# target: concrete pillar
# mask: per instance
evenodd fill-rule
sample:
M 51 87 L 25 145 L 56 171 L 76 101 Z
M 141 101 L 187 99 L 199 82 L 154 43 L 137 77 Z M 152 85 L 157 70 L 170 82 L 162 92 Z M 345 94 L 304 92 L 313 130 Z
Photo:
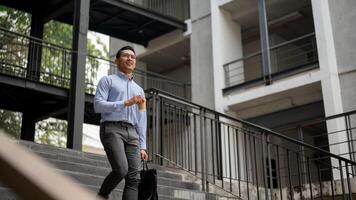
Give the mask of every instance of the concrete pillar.
M 38 40 L 34 40 L 30 39 L 28 54 L 27 75 L 25 76 L 29 79 L 35 80 L 39 80 L 40 76 L 41 61 L 42 55 L 42 46 L 40 45 Z M 30 36 L 42 40 L 43 38 L 43 33 L 44 25 L 41 17 L 38 13 L 34 12 L 35 13 L 32 13 L 31 23 L 31 27 Z
M 191 39 L 191 72 L 192 94 L 192 101 L 201 105 L 214 109 L 215 105 L 214 94 L 214 90 L 211 89 L 214 88 L 213 64 L 212 41 L 211 13 L 210 8 L 210 2 L 205 0 L 195 0 L 190 2 L 192 30 Z
M 319 61 L 320 69 L 323 75 L 321 82 L 324 103 L 325 115 L 329 116 L 342 113 L 344 112 L 342 99 L 340 82 L 336 55 L 333 31 L 331 20 L 331 15 L 329 7 L 330 1 L 326 1 L 312 0 L 312 5 L 315 27 Z M 345 123 L 343 119 L 335 119 L 327 122 L 328 133 L 345 129 Z M 333 134 L 329 135 L 329 143 L 338 143 L 347 141 L 347 137 L 346 132 L 340 132 L 337 134 Z M 334 145 L 330 147 L 330 152 L 334 154 L 349 152 L 348 146 L 345 142 L 339 145 Z M 333 172 L 335 180 L 340 178 L 340 174 L 338 170 L 334 170 Z M 332 158 L 332 166 L 338 166 L 338 161 Z M 349 158 L 349 156 L 345 154 L 344 158 Z
M 67 147 L 72 149 L 81 150 L 82 146 L 83 125 L 84 117 L 85 78 L 86 50 L 87 36 L 89 20 L 89 10 L 90 2 L 83 0 L 75 0 L 74 7 L 73 34 L 73 47 L 70 85 L 69 100 L 68 130 L 67 139 Z
M 356 27 L 352 25 L 356 16 L 356 1 L 352 0 L 345 0 L 341 2 L 336 0 L 330 0 L 329 5 L 330 15 L 335 45 L 336 60 L 339 74 L 341 92 L 342 100 L 342 104 L 344 112 L 352 111 L 356 109 L 356 92 L 355 88 L 356 82 L 356 47 Z M 356 127 L 356 115 L 350 116 L 350 123 L 351 127 Z M 356 142 L 349 142 L 350 152 L 353 152 L 356 148 Z M 350 131 L 349 139 L 351 140 L 356 138 L 356 133 L 355 129 Z M 356 162 L 356 153 L 351 154 L 351 159 Z
M 24 113 L 23 111 L 22 118 L 21 135 L 21 139 L 23 140 L 34 141 L 35 133 L 35 127 L 36 121 L 34 117 L 33 116 L 33 112 L 29 111 L 25 111 Z

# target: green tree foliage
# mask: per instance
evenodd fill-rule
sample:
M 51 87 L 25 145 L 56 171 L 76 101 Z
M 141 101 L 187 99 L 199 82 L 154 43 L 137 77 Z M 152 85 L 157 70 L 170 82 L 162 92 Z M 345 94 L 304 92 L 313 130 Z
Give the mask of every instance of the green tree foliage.
M 40 81 L 54 85 L 69 88 L 71 60 L 72 34 L 72 26 L 52 20 L 44 25 L 44 31 L 42 47 L 41 76 Z M 27 61 L 27 56 L 29 40 L 26 37 L 0 31 L 0 37 L 3 38 L 0 42 L 0 50 L 5 50 L 7 54 L 1 53 L 0 60 L 7 60 L 11 65 L 20 66 L 20 69 L 26 69 Z M 67 123 L 66 121 L 51 118 L 46 120 L 36 123 L 36 141 L 41 143 L 50 144 L 58 146 L 65 146 L 66 141 Z M 30 14 L 5 7 L 0 6 L 0 28 L 23 35 L 29 35 L 30 30 L 31 18 Z M 21 130 L 21 114 L 5 110 L 0 110 L 0 127 L 12 135 L 18 138 Z M 94 91 L 94 82 L 96 73 L 100 63 L 98 58 L 88 57 L 86 67 L 86 78 L 85 82 L 87 83 L 86 92 L 91 93 Z M 87 54 L 96 57 L 108 59 L 108 50 L 104 43 L 98 37 L 96 41 L 87 40 Z M 98 50 L 98 44 L 100 48 L 104 50 Z M 13 66 L 10 70 L 14 70 Z
M 49 118 L 51 119 L 44 120 L 37 123 L 36 124 L 36 132 L 35 141 L 39 143 L 45 144 L 62 147 L 66 147 L 66 140 L 67 126 L 67 122 L 63 120 L 53 119 L 55 118 Z
M 16 138 L 18 138 L 20 137 L 21 127 L 20 123 L 22 118 L 22 116 L 20 113 L 12 112 L 5 110 L 0 110 L 0 128 L 4 130 L 7 133 Z

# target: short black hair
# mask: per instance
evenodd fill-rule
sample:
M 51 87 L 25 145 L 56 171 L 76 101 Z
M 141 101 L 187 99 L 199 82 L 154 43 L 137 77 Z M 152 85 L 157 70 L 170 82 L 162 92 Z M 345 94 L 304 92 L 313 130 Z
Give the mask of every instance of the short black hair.
M 122 51 L 126 50 L 130 50 L 134 52 L 135 56 L 136 55 L 135 51 L 132 46 L 125 46 L 120 49 L 118 51 L 116 55 L 117 60 L 120 56 Z

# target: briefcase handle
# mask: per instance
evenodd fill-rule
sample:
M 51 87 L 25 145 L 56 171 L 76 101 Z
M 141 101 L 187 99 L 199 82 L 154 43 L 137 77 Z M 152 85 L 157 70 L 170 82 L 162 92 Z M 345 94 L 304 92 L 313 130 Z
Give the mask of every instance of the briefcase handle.
M 148 170 L 148 165 L 146 160 L 143 159 L 141 160 L 142 164 L 143 171 Z

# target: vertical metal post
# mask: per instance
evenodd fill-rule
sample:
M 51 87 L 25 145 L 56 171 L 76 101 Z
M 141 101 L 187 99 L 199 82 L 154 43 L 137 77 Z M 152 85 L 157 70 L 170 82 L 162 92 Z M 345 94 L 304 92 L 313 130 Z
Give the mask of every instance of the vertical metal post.
M 209 185 L 208 168 L 209 170 L 208 163 L 207 155 L 208 147 L 207 149 L 208 139 L 208 133 L 207 124 L 206 119 L 207 121 L 205 110 L 204 111 L 203 121 L 204 133 L 204 153 L 205 167 L 206 181 L 205 179 L 206 188 L 206 192 L 209 192 Z
M 201 154 L 201 167 L 202 185 L 202 191 L 206 191 L 205 184 L 206 179 L 205 174 L 205 157 L 204 140 L 204 131 L 203 120 L 204 112 L 201 108 L 200 113 L 200 136 Z
M 346 174 L 348 189 L 349 196 L 349 200 L 350 200 L 354 199 L 351 197 L 353 196 L 352 191 L 350 179 L 349 172 L 349 167 L 347 162 L 345 162 L 346 168 Z M 342 179 L 341 181 L 343 181 Z
M 330 182 L 332 195 L 332 199 L 335 200 L 334 187 L 333 175 L 331 175 L 330 178 Z M 332 173 L 333 168 L 330 164 L 330 170 Z
M 237 153 L 237 165 L 238 181 L 239 197 L 241 197 L 241 180 L 240 165 L 240 161 L 239 148 L 240 144 L 239 143 L 239 133 L 237 128 L 236 131 L 236 137 Z
M 164 110 L 163 98 L 161 96 L 159 99 L 159 109 L 160 113 L 159 122 L 160 125 L 158 126 L 160 127 L 159 134 L 159 146 L 156 148 L 159 148 L 159 154 L 163 156 L 164 156 L 163 139 L 164 141 L 163 133 L 165 129 L 164 128 Z M 159 157 L 159 163 L 157 164 L 163 165 L 163 161 L 162 157 Z
M 309 157 L 307 157 L 307 167 L 308 179 L 309 183 L 310 195 L 310 199 L 313 200 L 312 184 L 311 175 L 310 168 L 310 164 Z
M 341 182 L 342 189 L 343 199 L 346 199 L 345 190 L 344 182 L 343 179 L 344 181 L 343 175 L 342 162 L 339 158 L 339 167 L 341 180 L 340 178 Z
M 221 124 L 219 120 L 219 115 L 217 114 L 215 114 L 215 125 L 216 131 L 216 150 L 217 158 L 216 156 L 217 170 L 217 176 L 219 180 L 223 180 L 223 176 L 222 161 L 222 156 L 221 133 Z
M 29 40 L 28 56 L 27 71 L 26 78 L 29 79 L 34 80 L 38 80 L 40 79 L 40 75 L 42 55 L 42 44 L 39 44 L 39 41 L 33 40 L 31 37 Z M 31 18 L 31 25 L 30 36 L 36 38 L 40 39 L 39 40 L 43 39 L 43 33 L 44 25 L 42 21 L 42 19 L 38 13 L 39 12 L 33 12 Z
M 301 159 L 302 167 L 302 171 L 306 171 L 305 160 L 305 147 L 301 145 L 300 144 L 299 149 L 301 153 Z M 298 126 L 297 129 L 298 129 L 298 133 L 300 141 L 304 142 L 304 137 L 303 130 L 301 126 Z M 307 179 L 306 174 L 304 177 L 303 175 L 303 179 L 306 184 L 307 180 L 306 182 Z
M 297 160 L 297 166 L 298 176 L 298 180 L 300 191 L 300 199 L 302 200 L 303 198 L 302 194 L 302 190 L 301 175 L 300 166 L 299 162 L 300 162 L 299 154 L 300 153 L 296 152 Z
M 89 22 L 89 11 L 90 1 L 80 0 L 75 0 L 74 3 L 73 31 L 73 47 L 71 71 L 71 75 L 69 95 L 69 109 L 68 124 L 67 147 L 70 148 L 80 150 L 82 149 L 82 138 L 83 130 L 84 112 L 85 80 L 86 49 L 87 39 L 88 26 Z
M 317 166 L 318 176 L 319 182 L 320 192 L 320 196 L 321 200 L 325 199 L 323 197 L 323 186 L 321 176 L 320 162 L 322 161 L 319 162 L 318 160 Z
M 258 173 L 257 160 L 256 144 L 255 137 L 253 137 L 253 144 L 254 154 L 255 170 L 256 181 L 257 195 L 257 200 L 261 199 L 260 198 L 259 193 L 259 183 L 258 179 L 259 179 Z
M 213 180 L 213 184 L 215 184 L 215 155 L 214 157 L 215 151 L 213 151 L 217 148 L 215 146 L 214 143 L 214 134 L 215 136 L 214 132 L 213 123 L 213 119 L 210 119 L 210 123 L 211 139 L 211 144 L 212 160 L 212 170 Z M 215 149 L 213 148 L 215 147 Z
M 187 128 L 188 132 L 188 171 L 191 171 L 192 169 L 192 152 L 191 147 L 192 141 L 191 143 L 192 132 L 191 128 L 192 128 L 191 124 L 192 124 L 191 114 L 192 113 L 188 112 L 187 116 L 188 120 L 187 118 L 187 123 L 189 123 Z
M 266 141 L 267 155 L 267 159 L 269 167 L 269 173 L 270 177 L 269 175 L 270 190 L 270 194 L 271 200 L 273 199 L 273 192 L 272 194 L 273 188 L 273 182 L 272 165 L 271 158 L 270 145 L 269 136 L 267 133 L 266 137 Z
M 228 140 L 227 138 L 228 146 L 228 151 L 229 167 L 229 187 L 230 185 L 229 189 L 231 193 L 232 191 L 232 171 L 231 166 L 232 168 L 231 163 L 231 153 L 230 142 L 231 144 L 230 135 L 230 128 L 231 127 L 227 126 L 227 134 Z
M 290 192 L 290 196 L 293 197 L 293 192 L 291 173 L 292 173 L 291 170 L 289 158 L 289 149 L 286 150 L 287 156 L 286 154 L 287 158 L 286 156 L 287 160 L 288 174 L 289 182 Z
M 197 124 L 196 115 L 194 112 L 194 152 L 195 168 L 195 175 L 197 175 L 198 171 L 198 164 L 197 159 L 198 161 L 197 152 L 197 142 L 198 144 L 197 137 Z
M 281 172 L 280 164 L 279 159 L 280 161 L 279 152 L 279 147 L 277 144 L 276 148 L 277 160 L 277 170 L 278 174 L 277 172 L 279 183 L 280 196 L 280 200 L 283 200 L 282 185 L 281 179 L 281 175 L 280 170 Z
M 244 147 L 245 147 L 244 149 L 245 153 L 244 151 L 245 155 L 245 164 L 246 180 L 246 186 L 247 190 L 245 191 L 249 191 L 249 179 L 248 172 L 249 174 L 248 169 L 248 160 L 247 145 L 247 135 L 245 131 L 244 134 Z M 247 192 L 247 198 L 248 200 L 250 199 L 249 194 L 249 192 Z
M 267 14 L 266 9 L 265 0 L 258 0 L 259 20 L 260 35 L 262 60 L 262 67 L 263 75 L 265 82 L 267 85 L 271 83 L 271 68 L 269 40 L 268 31 Z
M 265 156 L 265 151 L 266 147 L 265 149 L 266 138 L 265 133 L 262 132 L 261 136 L 262 148 L 261 156 L 262 160 L 262 165 L 263 171 L 262 169 L 263 175 L 263 180 L 265 188 L 265 199 L 268 200 L 268 183 L 267 170 L 267 166 Z
M 153 150 L 153 162 L 156 163 L 157 163 L 158 158 L 157 157 L 157 125 L 156 127 L 157 121 L 156 123 L 157 119 L 157 102 L 156 97 L 157 99 L 155 92 L 152 97 L 152 138 L 153 144 L 152 142 Z

